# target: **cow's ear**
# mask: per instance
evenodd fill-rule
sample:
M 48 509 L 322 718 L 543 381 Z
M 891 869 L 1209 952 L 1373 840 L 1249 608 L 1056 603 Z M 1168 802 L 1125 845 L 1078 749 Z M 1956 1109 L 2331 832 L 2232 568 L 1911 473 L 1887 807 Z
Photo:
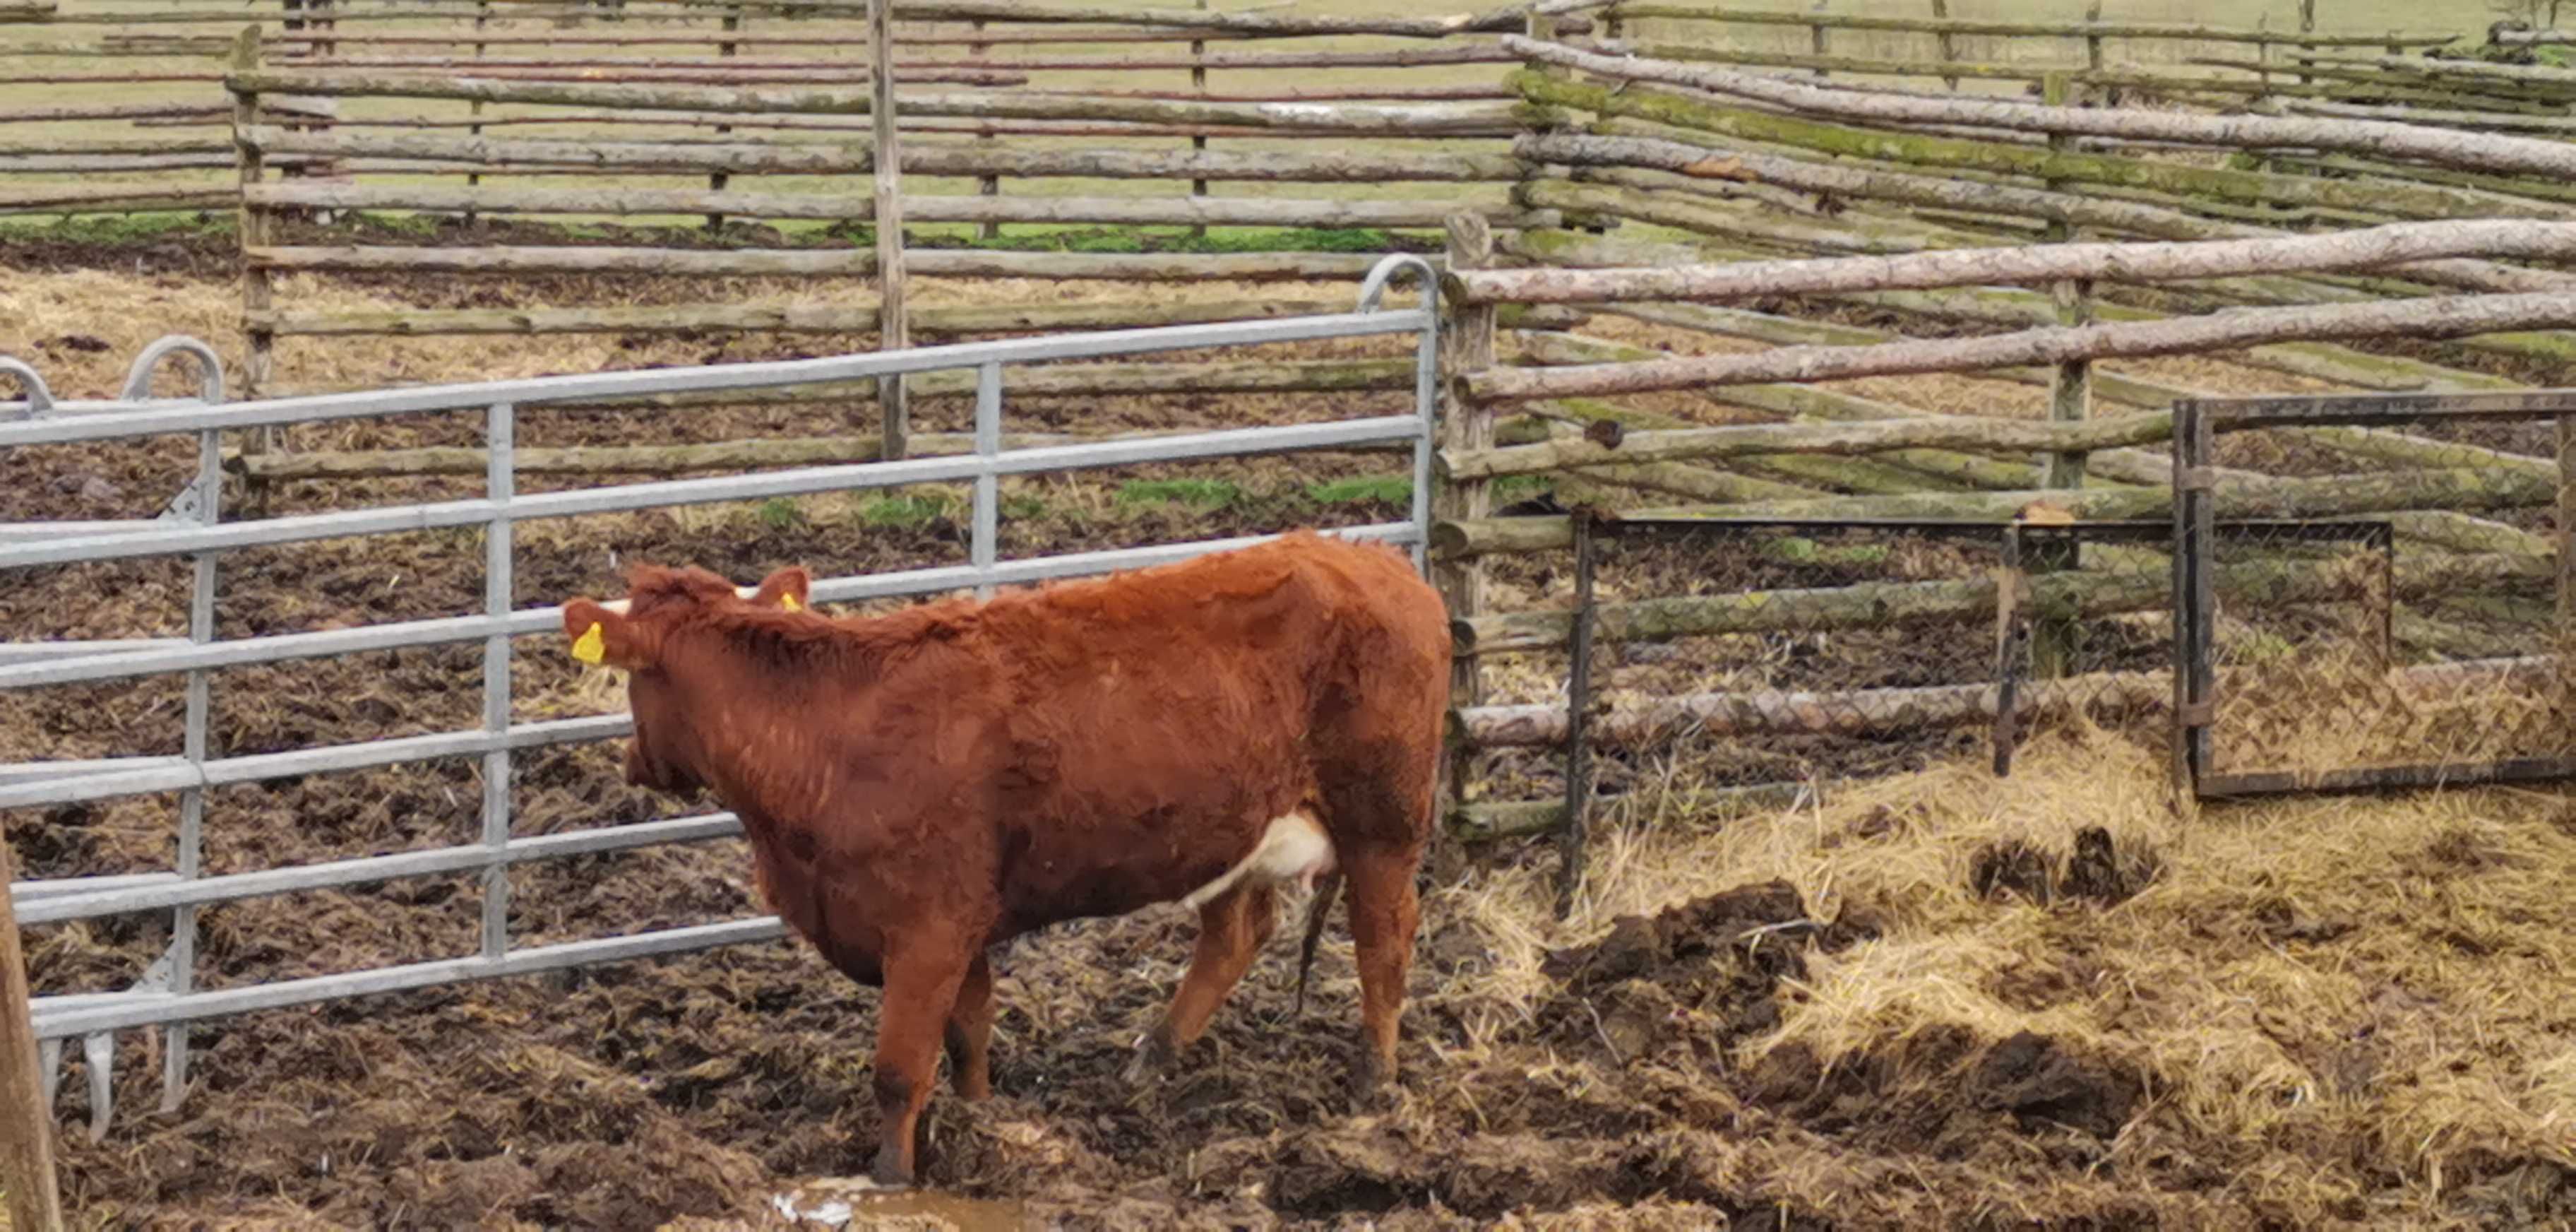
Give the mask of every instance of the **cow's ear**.
M 592 666 L 607 666 L 630 670 L 644 666 L 632 625 L 625 616 L 589 599 L 575 599 L 563 607 L 566 636 L 571 638 L 570 652 L 575 659 Z
M 774 606 L 790 612 L 800 611 L 810 607 L 811 574 L 802 566 L 789 566 L 772 572 L 761 582 L 752 601 L 759 606 Z

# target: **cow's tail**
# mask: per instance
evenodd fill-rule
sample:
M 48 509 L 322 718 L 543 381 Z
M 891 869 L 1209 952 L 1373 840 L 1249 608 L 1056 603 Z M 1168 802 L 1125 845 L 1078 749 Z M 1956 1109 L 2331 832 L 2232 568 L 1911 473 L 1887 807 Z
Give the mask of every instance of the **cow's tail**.
M 1340 891 L 1343 876 L 1338 868 L 1319 879 L 1309 904 L 1297 971 L 1294 1015 L 1301 1018 L 1311 966 L 1331 903 Z

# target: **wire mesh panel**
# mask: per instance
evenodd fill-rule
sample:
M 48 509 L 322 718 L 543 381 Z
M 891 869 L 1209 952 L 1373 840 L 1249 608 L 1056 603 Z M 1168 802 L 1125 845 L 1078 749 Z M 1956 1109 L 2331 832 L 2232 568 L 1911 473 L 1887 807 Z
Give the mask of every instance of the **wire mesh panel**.
M 2576 391 L 2504 394 L 2273 398 L 2181 403 L 2176 410 L 2177 522 L 2190 561 L 2179 613 L 2187 631 L 2178 769 L 2203 796 L 2576 776 L 2562 646 L 2566 628 L 2561 546 L 2569 505 L 2565 414 L 2576 411 Z M 2258 503 L 2344 517 L 2282 526 L 2269 534 L 2219 534 L 2217 515 L 2226 505 Z M 2385 547 L 2334 536 L 2366 512 L 2392 529 Z

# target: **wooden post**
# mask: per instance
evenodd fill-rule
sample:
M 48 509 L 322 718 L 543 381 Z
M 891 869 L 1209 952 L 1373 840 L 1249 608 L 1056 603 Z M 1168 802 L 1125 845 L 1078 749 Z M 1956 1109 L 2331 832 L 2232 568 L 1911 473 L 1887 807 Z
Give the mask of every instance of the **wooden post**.
M 869 0 L 868 13 L 872 59 L 871 110 L 874 139 L 874 220 L 880 301 L 879 351 L 908 348 L 908 320 L 905 304 L 906 281 L 900 188 L 901 163 L 896 110 L 891 12 L 892 0 Z M 904 377 L 898 375 L 879 378 L 882 442 L 881 457 L 888 462 L 907 457 L 908 405 Z
M 9 887 L 14 881 L 13 862 L 4 836 L 0 836 L 0 1190 L 5 1190 L 12 1232 L 61 1232 L 63 1221 L 52 1150 L 52 1119 L 45 1100 L 40 1055 L 31 1020 L 29 984 Z
M 727 5 L 720 22 L 721 29 L 728 33 L 739 31 L 742 25 L 743 9 L 739 3 Z M 724 172 L 714 172 L 708 176 L 709 191 L 724 191 L 731 177 Z M 721 39 L 716 46 L 719 58 L 730 58 L 737 55 L 738 43 Z M 711 213 L 705 216 L 705 229 L 712 233 L 720 232 L 725 220 L 723 215 Z M 733 130 L 730 125 L 718 124 L 711 129 L 716 136 L 730 134 Z
M 2098 73 L 2104 68 L 2104 38 L 2097 32 L 2088 31 L 2085 39 L 2088 71 Z M 2085 21 L 2089 24 L 2100 22 L 2102 5 L 2100 0 L 2092 0 L 2087 9 Z
M 1206 45 L 1203 40 L 1193 39 L 1190 44 L 1192 63 L 1190 78 L 1193 91 L 1202 96 L 1206 95 L 1208 79 L 1204 61 Z M 1194 178 L 1191 183 L 1192 198 L 1207 196 L 1208 181 Z M 1193 152 L 1204 152 L 1208 147 L 1208 138 L 1203 135 L 1193 135 L 1190 140 Z M 1194 237 L 1203 237 L 1206 233 L 1205 225 L 1193 226 L 1189 233 Z M 1203 12 L 1209 8 L 1209 0 L 1194 0 L 1194 8 Z
M 1000 177 L 996 175 L 978 176 L 978 195 L 996 198 L 999 194 Z M 969 59 L 979 62 L 985 61 L 990 54 L 992 44 L 977 41 L 969 46 Z M 997 239 L 1001 232 L 1001 225 L 998 221 L 979 224 L 978 234 L 982 239 Z M 979 35 L 985 31 L 987 24 L 982 18 L 971 21 L 971 29 Z M 978 145 L 988 145 L 998 139 L 992 133 L 984 133 L 978 137 Z
M 477 0 L 473 27 L 478 36 L 487 31 L 491 13 L 491 0 Z M 479 99 L 469 103 L 469 115 L 478 118 L 484 114 L 486 104 Z M 487 56 L 487 44 L 478 40 L 473 45 L 473 56 L 479 61 Z M 477 216 L 472 210 L 462 215 L 462 225 L 469 230 L 476 224 Z M 481 185 L 482 175 L 470 171 L 466 176 L 466 183 L 469 188 Z M 468 130 L 470 135 L 480 137 L 485 129 L 480 123 L 470 124 Z
M 2053 422 L 2078 423 L 2088 420 L 2094 385 L 2091 361 L 2078 358 L 2060 363 L 2052 370 L 2050 416 Z M 2076 631 L 2070 622 L 2049 619 L 2035 629 L 2032 644 L 2032 675 L 2040 680 L 2053 678 L 2070 672 Z M 2093 282 L 2089 279 L 2059 279 L 2050 288 L 2058 323 L 2063 326 L 2089 325 L 2093 317 Z M 2042 487 L 2055 489 L 2082 488 L 2088 459 L 2084 453 L 2068 451 L 2050 454 L 2043 465 Z M 2035 573 L 2074 568 L 2074 537 L 2060 539 L 2063 549 L 2035 552 L 2029 565 Z M 2044 81 L 2044 101 L 2051 106 L 2074 106 L 2078 100 L 2076 89 L 2063 74 L 2050 74 Z M 2083 231 L 2069 222 L 2051 222 L 2047 233 L 2051 243 L 2079 242 Z M 2047 139 L 2050 150 L 2072 150 L 2077 145 L 2072 135 L 2052 132 Z M 2063 185 L 2053 181 L 2047 185 L 2052 191 L 2064 191 Z
M 1448 308 L 1449 318 L 1441 338 L 1440 446 L 1445 450 L 1482 449 L 1493 444 L 1492 416 L 1466 401 L 1463 376 L 1492 367 L 1496 360 L 1496 309 L 1485 305 L 1458 305 Z M 1432 578 L 1454 623 L 1482 615 L 1482 570 L 1478 557 L 1433 562 Z M 1479 214 L 1455 213 L 1446 219 L 1447 263 L 1450 271 L 1486 268 L 1494 263 L 1491 228 Z M 1433 510 L 1435 521 L 1482 519 L 1491 513 L 1491 496 L 1487 479 L 1446 480 L 1434 473 Z M 1481 704 L 1483 695 L 1479 662 L 1464 654 L 1453 660 L 1451 694 L 1453 710 Z M 1444 780 L 1452 805 L 1464 804 L 1476 758 L 1473 746 L 1460 739 L 1452 744 Z
M 1830 54 L 1830 44 L 1826 26 L 1820 22 L 1810 26 L 1812 54 L 1820 58 Z M 1820 14 L 1826 10 L 1829 0 L 1815 0 L 1813 11 Z M 1814 75 L 1821 79 L 1829 76 L 1828 70 L 1820 66 L 1813 70 Z M 1533 20 L 1537 19 L 1533 13 Z
M 2315 26 L 2315 16 L 2316 0 L 2300 0 L 2299 5 L 2300 32 L 2304 35 L 2313 33 Z M 2302 85 L 2312 84 L 2312 76 L 2305 70 L 2298 74 L 2297 80 Z M 2304 42 L 2299 45 L 2302 52 L 2312 54 L 2315 49 L 2313 44 Z M 2313 62 L 2303 56 L 2299 61 L 2302 70 L 2307 69 Z
M 243 307 L 248 347 L 244 363 L 244 399 L 257 397 L 266 387 L 272 375 L 275 331 L 258 323 L 272 309 L 273 285 L 269 271 L 246 258 L 250 250 L 270 244 L 270 216 L 245 195 L 239 208 L 237 230 L 242 251 Z M 254 91 L 234 95 L 233 121 L 239 183 L 246 189 L 261 183 L 265 163 L 259 150 L 248 143 L 248 132 L 262 121 L 259 95 Z M 229 64 L 238 73 L 256 72 L 261 66 L 261 37 L 257 24 L 246 27 L 237 38 Z M 245 455 L 265 454 L 281 444 L 278 428 L 264 426 L 249 433 L 241 449 Z M 255 479 L 244 482 L 245 502 L 253 513 L 265 514 L 268 501 L 268 485 Z
M 1939 57 L 1942 63 L 1948 64 L 1956 61 L 1958 57 L 1957 48 L 1952 34 L 1946 30 L 1936 32 L 1936 39 Z M 1937 20 L 1945 20 L 1949 17 L 1947 0 L 1930 0 L 1932 16 Z M 1959 77 L 1945 76 L 1943 80 L 1945 89 L 1955 92 L 1959 86 Z
M 1595 619 L 1593 510 L 1578 507 L 1572 514 L 1576 576 L 1576 605 L 1571 636 L 1565 774 L 1566 812 L 1559 838 L 1560 861 L 1555 912 L 1561 920 L 1570 914 L 1583 875 L 1591 809 L 1591 777 L 1588 753 L 1588 728 L 1592 694 L 1590 673 Z
M 2555 506 L 2553 531 L 2557 560 L 2556 587 L 2559 653 L 2564 654 L 2576 648 L 2576 415 L 2561 415 L 2556 422 L 2556 431 L 2559 480 Z
M 2255 51 L 2257 92 L 2254 99 L 2258 102 L 2269 98 L 2272 83 L 2270 67 L 2272 62 L 2274 43 L 2266 36 L 2255 43 Z M 2256 24 L 2257 31 L 2268 36 L 2269 13 L 2257 13 Z M 2266 158 L 2263 165 L 2265 170 L 2271 170 L 2272 160 Z

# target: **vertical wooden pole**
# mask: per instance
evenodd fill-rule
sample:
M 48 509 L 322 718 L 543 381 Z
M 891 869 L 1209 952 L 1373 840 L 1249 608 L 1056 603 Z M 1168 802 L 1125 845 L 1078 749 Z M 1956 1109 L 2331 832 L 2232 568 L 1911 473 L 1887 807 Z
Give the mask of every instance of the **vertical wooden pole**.
M 2052 372 L 2050 418 L 2057 423 L 2079 423 L 2088 419 L 2094 384 L 2090 360 L 2076 359 L 2059 363 Z M 2035 628 L 2032 646 L 2032 676 L 2039 679 L 2056 678 L 2070 670 L 2075 648 L 2075 626 L 2063 619 L 2049 619 Z M 2060 279 L 2050 286 L 2059 325 L 2076 326 L 2090 323 L 2093 317 L 2093 282 L 2086 279 Z M 2074 489 L 2083 487 L 2087 455 L 2071 451 L 2050 454 L 2043 465 L 2043 488 Z M 2075 568 L 2073 537 L 2061 539 L 2063 547 L 2035 553 L 2030 565 L 2033 573 Z M 2079 98 L 2065 74 L 2051 73 L 2044 79 L 2044 101 L 2051 106 L 2074 106 Z M 2047 235 L 2051 242 L 2068 243 L 2082 239 L 2082 230 L 2069 223 L 2052 222 Z M 2046 138 L 2052 152 L 2075 149 L 2073 136 L 2055 131 Z M 2065 191 L 2062 181 L 2047 182 L 2052 191 Z
M 2256 24 L 2257 32 L 2265 36 L 2255 43 L 2257 87 L 2256 100 L 2260 101 L 2268 98 L 2272 82 L 2270 68 L 2273 58 L 2274 43 L 2268 37 L 2268 13 L 2258 13 Z M 2265 158 L 2261 168 L 2266 171 L 2272 170 L 2272 160 Z
M 978 195 L 995 198 L 999 195 L 1000 177 L 996 175 L 986 175 L 978 177 Z M 990 55 L 992 44 L 977 42 L 969 46 L 969 58 L 981 63 Z M 982 239 L 997 239 L 1001 233 L 1001 224 L 997 221 L 980 223 L 978 233 Z M 980 36 L 988 24 L 981 18 L 971 22 L 971 29 Z M 988 145 L 998 139 L 988 132 L 979 136 L 978 145 Z
M 2098 73 L 2104 68 L 2104 39 L 2097 31 L 2088 31 L 2085 39 L 2088 72 Z M 2093 0 L 2088 6 L 2085 19 L 2089 25 L 2101 20 L 2102 0 Z
M 2557 590 L 2559 624 L 2562 638 L 2576 630 L 2576 549 L 2576 507 L 2576 415 L 2561 415 L 2556 424 L 2560 484 L 2557 496 L 2555 533 L 2558 557 Z
M 491 0 L 477 0 L 473 27 L 478 36 L 487 31 L 491 13 Z M 486 104 L 478 99 L 469 103 L 469 115 L 478 118 L 484 114 Z M 479 61 L 487 56 L 487 44 L 478 40 L 473 45 L 473 56 Z M 462 217 L 463 225 L 470 230 L 475 224 L 478 216 L 472 211 L 467 211 Z M 468 188 L 479 186 L 482 180 L 481 174 L 470 172 L 465 176 Z M 485 129 L 479 122 L 468 127 L 469 135 L 479 137 Z
M 742 28 L 743 10 L 740 4 L 730 4 L 720 20 L 720 28 L 727 33 L 738 32 Z M 723 191 L 729 183 L 730 177 L 726 172 L 714 172 L 709 174 L 708 183 L 710 191 Z M 737 55 L 738 43 L 721 39 L 716 46 L 719 58 L 730 58 Z M 705 217 L 705 228 L 710 232 L 720 232 L 725 220 L 722 214 L 710 214 Z M 716 136 L 730 134 L 733 130 L 730 125 L 718 124 L 711 129 Z
M 1191 63 L 1190 78 L 1193 91 L 1202 96 L 1206 95 L 1208 79 L 1204 61 L 1206 46 L 1204 40 L 1193 39 L 1190 44 Z M 1192 198 L 1204 198 L 1208 191 L 1208 180 L 1194 178 L 1191 183 Z M 1195 135 L 1190 138 L 1193 154 L 1204 152 L 1208 147 L 1208 139 L 1203 135 Z M 1189 233 L 1192 237 L 1204 237 L 1207 229 L 1203 224 L 1192 227 Z M 1194 8 L 1203 11 L 1209 9 L 1209 0 L 1194 0 Z
M 1590 672 L 1595 623 L 1593 511 L 1580 507 L 1572 512 L 1576 574 L 1576 606 L 1571 638 L 1565 776 L 1565 816 L 1559 838 L 1560 861 L 1555 912 L 1560 920 L 1570 915 L 1584 872 L 1592 799 L 1588 741 L 1588 724 L 1592 695 Z
M 1445 294 L 1440 298 L 1450 314 L 1441 338 L 1440 446 L 1444 451 L 1488 448 L 1493 437 L 1491 413 L 1472 405 L 1465 397 L 1464 376 L 1493 367 L 1496 356 L 1496 310 L 1490 305 L 1466 305 Z M 1454 624 L 1483 612 L 1481 560 L 1471 557 L 1433 561 L 1432 579 Z M 1488 222 L 1479 214 L 1455 213 L 1446 218 L 1446 264 L 1451 271 L 1487 268 L 1493 264 L 1493 242 Z M 1435 522 L 1485 518 L 1491 511 L 1490 489 L 1485 478 L 1450 480 L 1435 473 L 1432 507 Z M 1451 805 L 1466 803 L 1477 754 L 1453 724 L 1448 764 L 1443 778 Z M 1452 663 L 1451 702 L 1453 710 L 1478 705 L 1483 696 L 1480 666 L 1475 657 L 1461 654 Z
M 894 86 L 891 0 L 869 0 L 868 13 L 872 61 L 871 113 L 874 138 L 874 219 L 879 288 L 881 300 L 879 350 L 896 350 L 908 348 L 908 318 L 905 303 L 906 278 L 900 192 L 901 163 Z M 907 457 L 908 431 L 907 389 L 902 375 L 879 378 L 883 461 L 895 461 Z
M 242 270 L 243 305 L 248 346 L 244 364 L 244 399 L 255 398 L 265 390 L 272 375 L 274 340 L 273 330 L 249 323 L 254 314 L 264 314 L 273 304 L 273 285 L 268 272 L 245 259 L 249 249 L 270 243 L 269 214 L 250 203 L 246 193 L 237 215 L 239 243 L 245 255 Z M 259 150 L 248 142 L 248 131 L 260 123 L 260 98 L 256 92 L 242 92 L 234 94 L 234 133 L 239 183 L 247 188 L 262 182 L 265 162 Z M 261 39 L 258 25 L 247 26 L 237 38 L 230 60 L 231 68 L 240 73 L 256 72 L 261 66 Z M 277 428 L 261 427 L 250 432 L 242 447 L 244 454 L 262 454 L 280 445 Z M 269 485 L 255 476 L 244 483 L 244 499 L 254 512 L 266 513 Z
M 52 1124 L 45 1098 L 39 1048 L 32 1027 L 27 974 L 9 886 L 14 882 L 13 862 L 4 836 L 0 836 L 0 1189 L 5 1189 L 12 1232 L 61 1232 L 63 1221 L 52 1149 Z
M 1827 27 L 1820 23 L 1810 26 L 1811 41 L 1811 53 L 1819 58 L 1830 54 L 1830 43 Z M 1813 11 L 1821 15 L 1827 8 L 1828 0 L 1815 0 Z M 1815 76 L 1821 79 L 1829 76 L 1828 70 L 1820 66 L 1813 70 Z
M 2304 35 L 2313 33 L 2315 28 L 2316 0 L 2300 0 L 2299 7 L 2300 32 Z M 2302 69 L 2297 78 L 2300 84 L 2304 85 L 2312 83 L 2312 76 L 2304 70 L 2310 67 L 2314 61 L 2303 55 L 2299 62 Z M 2314 44 L 2303 42 L 2299 45 L 2302 53 L 2314 53 Z
M 1958 57 L 1958 50 L 1952 33 L 1947 30 L 1942 30 L 1935 33 L 1939 57 L 1944 64 L 1954 63 Z M 1930 0 L 1932 16 L 1937 20 L 1946 20 L 1949 16 L 1947 0 Z M 1946 75 L 1943 79 L 1945 89 L 1955 92 L 1959 87 L 1960 78 Z
M 2081 422 L 2088 418 L 2093 384 L 2091 362 L 2078 359 L 2061 363 L 2054 369 L 2051 388 L 2051 419 L 2060 422 Z M 2093 317 L 2093 281 L 2086 279 L 2059 279 L 2050 285 L 2059 325 L 2089 324 Z M 2086 459 L 2079 453 L 2051 454 L 2042 486 L 2052 488 L 2080 488 Z M 2073 106 L 2078 100 L 2076 91 L 2064 74 L 2051 73 L 2044 81 L 2044 101 L 2051 106 Z M 2078 242 L 2083 230 L 2066 222 L 2051 222 L 2047 238 L 2054 243 Z M 2050 133 L 2046 141 L 2052 153 L 2074 150 L 2074 139 L 2064 132 Z M 2065 182 L 2052 180 L 2047 185 L 2053 191 L 2066 191 Z

